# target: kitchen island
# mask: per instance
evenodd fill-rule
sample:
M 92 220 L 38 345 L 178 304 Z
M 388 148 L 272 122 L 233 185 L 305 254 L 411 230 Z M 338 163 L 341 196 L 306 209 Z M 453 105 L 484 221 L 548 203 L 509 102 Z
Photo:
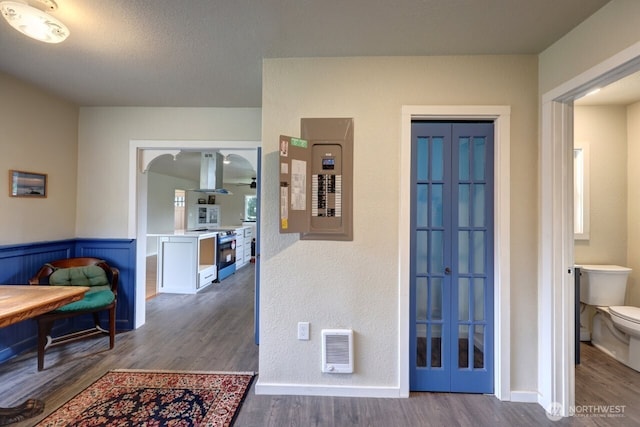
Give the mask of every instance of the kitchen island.
M 166 233 L 148 234 L 149 237 L 156 237 L 158 258 L 157 266 L 158 292 L 169 293 L 194 294 L 212 284 L 217 278 L 216 254 L 217 250 L 217 232 L 207 231 L 174 231 Z

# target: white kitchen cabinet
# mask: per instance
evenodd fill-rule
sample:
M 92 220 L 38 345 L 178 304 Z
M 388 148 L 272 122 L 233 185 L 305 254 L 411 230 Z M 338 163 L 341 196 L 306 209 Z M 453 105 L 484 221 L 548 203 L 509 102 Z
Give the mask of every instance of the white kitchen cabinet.
M 236 269 L 238 269 L 245 265 L 247 261 L 246 260 L 245 246 L 244 227 L 240 227 L 235 229 L 236 233 Z
M 211 284 L 217 278 L 216 255 L 216 243 L 217 233 L 206 232 L 180 233 L 158 235 L 158 272 L 159 292 L 193 294 Z
M 236 266 L 238 268 L 243 266 L 247 264 L 251 261 L 251 250 L 252 242 L 254 235 L 255 226 L 251 225 L 245 226 L 236 230 L 239 235 L 241 232 L 243 237 L 241 243 L 238 240 L 237 243 L 238 247 L 242 246 L 242 258 L 241 263 L 237 261 Z
M 248 227 L 244 227 L 245 232 L 244 235 L 244 245 L 245 249 L 244 250 L 246 261 L 247 263 L 251 261 L 251 251 L 252 241 L 254 237 L 254 227 L 252 226 L 246 226 Z

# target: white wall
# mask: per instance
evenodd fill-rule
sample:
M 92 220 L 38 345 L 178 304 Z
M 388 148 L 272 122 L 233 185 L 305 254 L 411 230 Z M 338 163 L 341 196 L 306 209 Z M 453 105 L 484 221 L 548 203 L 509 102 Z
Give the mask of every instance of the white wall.
M 296 235 L 281 235 L 278 231 L 278 186 L 263 185 L 262 204 L 260 385 L 275 387 L 293 385 L 308 393 L 314 392 L 305 386 L 346 386 L 366 388 L 393 388 L 399 385 L 399 330 L 409 325 L 398 325 L 398 246 L 398 212 L 400 117 L 402 105 L 510 105 L 512 109 L 511 136 L 511 219 L 512 279 L 511 284 L 512 342 L 512 389 L 536 391 L 536 343 L 533 339 L 536 321 L 537 196 L 535 191 L 537 172 L 537 59 L 533 56 L 470 56 L 460 57 L 266 59 L 263 68 L 263 182 L 278 182 L 278 134 L 299 135 L 299 120 L 303 117 L 353 117 L 355 125 L 354 180 L 354 241 L 347 242 L 300 241 Z M 353 328 L 355 332 L 355 374 L 345 376 L 320 374 L 320 330 L 324 328 Z M 296 341 L 296 323 L 308 320 L 311 324 L 311 341 Z
M 543 94 L 564 83 L 640 41 L 640 26 L 638 22 L 640 15 L 640 2 L 636 0 L 613 0 L 606 5 L 570 32 L 539 55 L 539 81 L 540 93 Z
M 588 145 L 590 154 L 590 204 L 588 208 L 590 213 L 590 240 L 575 241 L 575 261 L 579 264 L 608 264 L 627 265 L 627 115 L 625 106 L 576 106 L 574 110 L 574 146 L 581 147 Z
M 627 128 L 628 148 L 627 159 L 628 181 L 627 206 L 628 210 L 627 219 L 628 240 L 627 251 L 627 265 L 633 270 L 628 282 L 627 297 L 626 303 L 640 308 L 640 194 L 640 153 L 640 103 L 636 103 L 627 107 Z
M 242 140 L 260 141 L 261 110 L 257 108 L 157 108 L 135 107 L 81 107 L 80 112 L 78 140 L 78 175 L 84 177 L 78 184 L 77 233 L 78 237 L 135 238 L 135 233 L 130 234 L 128 229 L 129 201 L 127 196 L 131 187 L 135 186 L 135 182 L 129 182 L 129 172 L 135 165 L 129 165 L 129 144 L 131 140 L 156 140 L 195 141 L 238 141 Z
M 185 190 L 191 188 L 195 188 L 198 184 L 197 182 L 156 173 L 149 171 L 147 203 L 148 210 L 147 213 L 147 231 L 150 233 L 169 233 L 173 231 L 175 226 L 174 216 L 175 216 L 174 202 L 176 189 L 180 189 Z
M 169 233 L 173 231 L 175 226 L 175 215 L 174 202 L 176 189 L 181 189 L 196 188 L 197 182 L 165 175 L 150 171 L 148 172 L 147 205 L 147 233 L 154 234 Z M 147 237 L 147 255 L 157 254 L 157 237 Z
M 0 172 L 0 196 L 2 200 L 0 212 L 0 245 L 46 241 L 71 238 L 75 237 L 77 169 L 77 146 L 78 106 L 0 72 Z M 10 169 L 48 174 L 47 199 L 12 198 L 8 196 Z
M 220 205 L 221 213 L 221 221 L 223 226 L 242 225 L 244 214 L 244 205 L 245 195 L 256 195 L 256 189 L 249 188 L 249 185 L 245 185 L 229 184 L 225 183 L 224 187 L 230 191 L 233 195 L 225 195 L 221 194 L 216 196 L 216 203 Z

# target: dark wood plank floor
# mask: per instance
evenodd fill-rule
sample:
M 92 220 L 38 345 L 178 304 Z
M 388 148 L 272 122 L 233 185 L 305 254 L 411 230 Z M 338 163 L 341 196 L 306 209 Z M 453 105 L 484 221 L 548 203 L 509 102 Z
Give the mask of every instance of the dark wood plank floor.
M 35 352 L 28 352 L 0 365 L 0 406 L 10 406 L 19 403 L 28 397 L 37 397 L 47 402 L 43 416 L 13 425 L 17 427 L 31 426 L 111 369 L 124 368 L 225 371 L 258 371 L 258 348 L 253 342 L 253 264 L 239 271 L 233 276 L 195 295 L 178 295 L 160 294 L 147 302 L 147 323 L 138 330 L 117 334 L 115 350 L 107 351 L 107 340 L 103 338 L 83 341 L 49 351 L 45 359 L 45 370 L 37 373 Z M 615 418 L 593 414 L 556 421 L 550 421 L 538 404 L 500 402 L 493 396 L 481 395 L 434 393 L 412 393 L 409 399 L 343 398 L 298 396 L 258 396 L 251 390 L 234 425 L 241 427 L 324 426 L 328 427 L 359 426 L 385 427 L 420 426 L 557 426 L 577 425 L 598 426 L 640 426 L 640 374 L 624 366 L 593 348 L 583 344 L 581 365 L 576 368 L 577 405 L 624 405 L 623 417 Z

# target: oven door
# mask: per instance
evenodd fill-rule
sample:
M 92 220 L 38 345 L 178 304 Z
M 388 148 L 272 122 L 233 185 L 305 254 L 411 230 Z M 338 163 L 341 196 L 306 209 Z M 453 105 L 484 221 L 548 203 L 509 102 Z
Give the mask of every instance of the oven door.
M 218 269 L 221 269 L 230 265 L 235 264 L 236 260 L 236 241 L 234 237 L 230 238 L 225 236 L 226 237 L 219 238 L 218 247 Z

